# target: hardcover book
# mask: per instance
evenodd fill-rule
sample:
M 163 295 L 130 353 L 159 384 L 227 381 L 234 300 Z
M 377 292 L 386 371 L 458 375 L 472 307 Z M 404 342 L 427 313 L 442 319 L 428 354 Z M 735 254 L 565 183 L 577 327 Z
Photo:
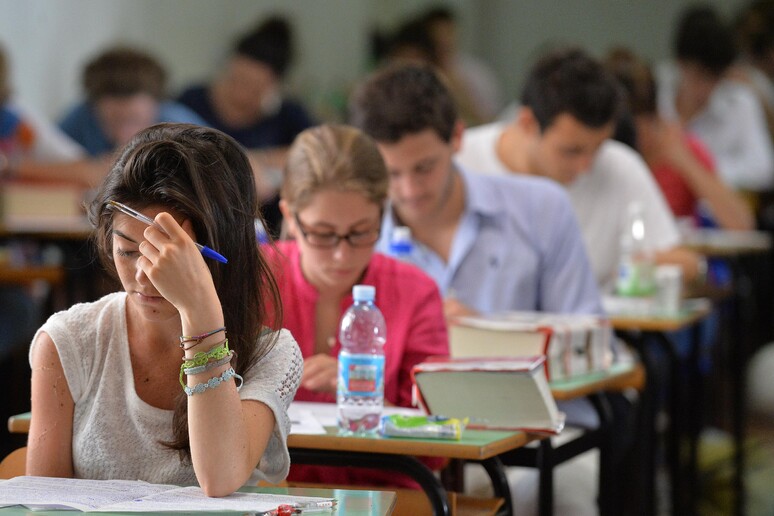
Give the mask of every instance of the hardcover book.
M 545 356 L 473 358 L 457 359 L 432 359 L 417 365 L 413 368 L 414 393 L 417 401 L 428 414 L 459 418 L 469 418 L 468 426 L 478 428 L 518 430 L 554 434 L 559 433 L 564 425 L 564 415 L 558 410 L 547 381 L 544 368 Z

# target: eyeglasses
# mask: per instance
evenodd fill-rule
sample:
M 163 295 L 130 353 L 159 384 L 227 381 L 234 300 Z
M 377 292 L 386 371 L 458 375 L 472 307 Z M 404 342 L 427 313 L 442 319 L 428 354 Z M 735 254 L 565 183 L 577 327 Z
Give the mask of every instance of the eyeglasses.
M 342 240 L 346 240 L 349 245 L 355 248 L 362 248 L 372 246 L 379 240 L 380 234 L 380 228 L 371 229 L 364 231 L 352 231 L 344 235 L 340 235 L 336 233 L 318 233 L 305 229 L 298 216 L 298 214 L 294 214 L 295 221 L 304 239 L 309 245 L 319 248 L 336 248 Z

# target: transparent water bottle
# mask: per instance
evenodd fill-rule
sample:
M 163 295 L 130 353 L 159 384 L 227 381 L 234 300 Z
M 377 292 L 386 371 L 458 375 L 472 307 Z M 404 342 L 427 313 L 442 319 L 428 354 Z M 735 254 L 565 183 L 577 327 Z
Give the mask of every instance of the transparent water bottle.
M 653 296 L 656 289 L 654 274 L 655 267 L 652 254 L 648 249 L 645 241 L 646 229 L 643 204 L 637 201 L 632 201 L 628 207 L 627 222 L 620 241 L 620 259 L 616 284 L 617 293 L 622 296 L 641 297 Z
M 413 244 L 411 231 L 409 227 L 403 226 L 396 226 L 391 233 L 389 245 L 389 255 L 398 259 L 406 259 L 410 256 L 413 249 Z
M 377 432 L 383 408 L 384 376 L 385 357 L 383 348 L 386 338 L 386 325 L 382 314 L 374 303 L 376 287 L 364 285 L 355 285 L 352 290 L 354 303 L 347 310 L 341 320 L 339 337 L 341 349 L 338 359 L 337 401 L 339 430 L 344 434 L 368 434 Z

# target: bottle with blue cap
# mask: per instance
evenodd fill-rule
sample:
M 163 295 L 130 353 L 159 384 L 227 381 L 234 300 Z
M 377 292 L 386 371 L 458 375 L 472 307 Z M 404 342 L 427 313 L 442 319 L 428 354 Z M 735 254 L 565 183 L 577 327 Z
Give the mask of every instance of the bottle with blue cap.
M 352 291 L 354 304 L 347 309 L 341 320 L 339 338 L 341 349 L 338 359 L 337 402 L 338 421 L 340 433 L 347 435 L 365 435 L 375 433 L 378 429 L 383 408 L 385 359 L 384 346 L 386 339 L 386 327 L 383 315 L 375 303 L 375 287 L 368 285 L 355 285 Z
M 396 226 L 393 230 L 390 236 L 389 249 L 389 255 L 397 259 L 408 259 L 412 253 L 413 247 L 413 242 L 410 228 L 406 226 Z

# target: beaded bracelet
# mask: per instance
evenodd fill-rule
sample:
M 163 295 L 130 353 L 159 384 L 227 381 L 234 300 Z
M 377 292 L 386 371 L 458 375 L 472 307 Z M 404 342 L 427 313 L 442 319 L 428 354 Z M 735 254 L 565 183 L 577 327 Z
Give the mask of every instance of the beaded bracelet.
M 180 347 L 184 349 L 190 349 L 194 347 L 199 344 L 202 340 L 206 338 L 222 331 L 225 332 L 226 330 L 225 326 L 196 336 L 180 336 Z M 193 341 L 197 342 L 193 345 L 188 347 L 184 347 L 184 343 Z
M 183 358 L 183 364 L 181 364 L 179 378 L 181 386 L 185 387 L 185 383 L 183 379 L 184 370 L 198 366 L 202 366 L 211 361 L 217 361 L 227 356 L 229 352 L 228 345 L 228 339 L 225 340 L 211 349 L 207 352 L 198 352 L 190 359 Z
M 202 393 L 207 389 L 213 389 L 217 387 L 222 383 L 233 377 L 235 379 L 235 383 L 238 379 L 237 390 L 238 392 L 241 388 L 243 381 L 242 377 L 236 373 L 233 368 L 229 368 L 220 376 L 211 378 L 206 382 L 197 384 L 193 387 L 184 386 L 185 393 L 189 396 Z
M 183 372 L 186 375 L 192 375 L 199 374 L 226 364 L 231 361 L 235 353 L 232 349 L 226 356 L 219 360 L 215 361 L 211 361 L 203 365 L 190 368 L 184 368 Z

